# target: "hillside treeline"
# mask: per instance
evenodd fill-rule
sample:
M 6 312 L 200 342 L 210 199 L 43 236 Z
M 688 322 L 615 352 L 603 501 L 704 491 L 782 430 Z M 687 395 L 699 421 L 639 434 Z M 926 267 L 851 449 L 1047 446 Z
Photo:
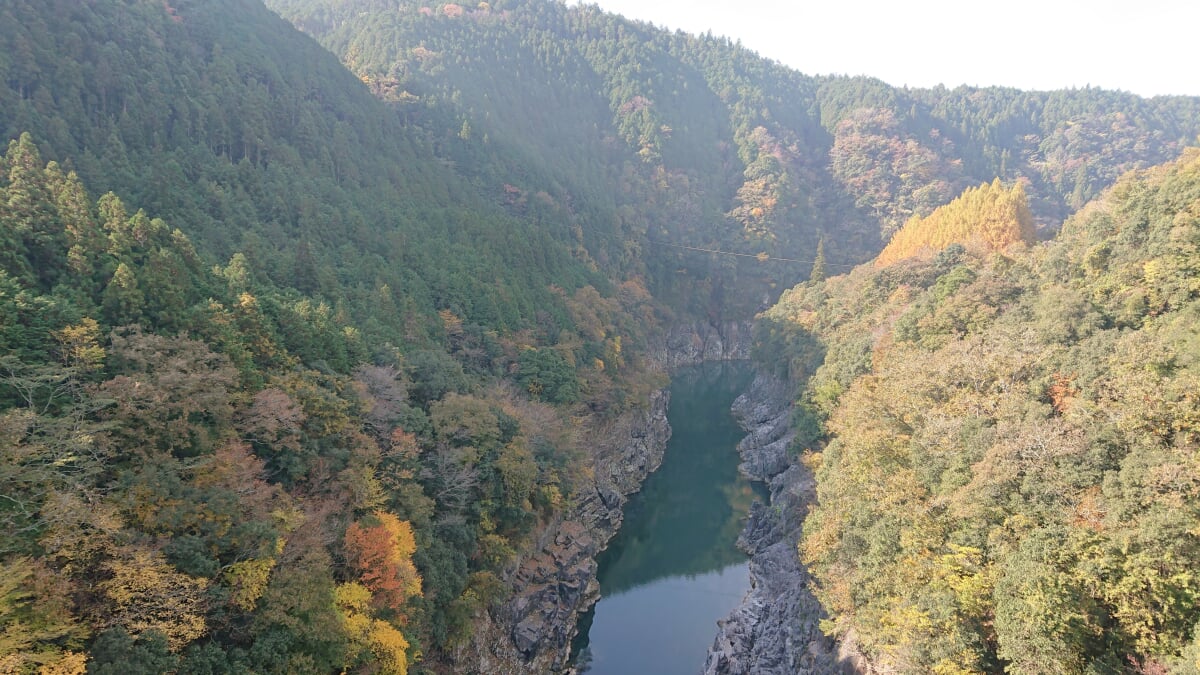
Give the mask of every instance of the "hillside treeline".
M 874 665 L 888 673 L 1037 673 L 1196 672 L 1200 590 L 1194 574 L 1200 555 L 1200 475 L 1196 461 L 1200 432 L 1197 361 L 1200 350 L 1200 154 L 1193 150 L 1176 162 L 1129 175 L 1066 222 L 1054 242 L 999 253 L 953 244 L 936 253 L 793 288 L 760 320 L 757 358 L 798 382 L 795 453 L 816 472 L 818 501 L 807 521 L 800 553 L 813 572 L 832 634 L 853 634 Z

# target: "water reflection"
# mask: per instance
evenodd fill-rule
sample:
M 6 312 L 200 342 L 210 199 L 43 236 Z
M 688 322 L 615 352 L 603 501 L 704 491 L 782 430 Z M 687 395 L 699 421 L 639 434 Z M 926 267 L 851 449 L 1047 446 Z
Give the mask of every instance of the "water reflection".
M 606 673 L 696 673 L 716 632 L 716 620 L 728 614 L 748 587 L 747 559 L 734 545 L 753 498 L 765 499 L 765 490 L 738 475 L 736 445 L 743 434 L 728 411 L 735 397 L 747 387 L 753 374 L 746 363 L 717 363 L 683 370 L 673 378 L 671 404 L 668 414 L 673 430 L 662 467 L 644 483 L 643 489 L 628 505 L 623 527 L 599 559 L 599 580 L 603 598 L 581 622 L 577 650 L 580 669 L 595 675 Z

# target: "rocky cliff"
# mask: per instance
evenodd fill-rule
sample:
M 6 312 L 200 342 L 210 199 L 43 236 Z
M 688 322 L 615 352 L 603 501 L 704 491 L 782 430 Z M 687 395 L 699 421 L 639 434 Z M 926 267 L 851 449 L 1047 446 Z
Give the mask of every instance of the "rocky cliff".
M 753 325 L 749 322 L 724 322 L 718 323 L 692 322 L 676 324 L 664 332 L 651 348 L 651 359 L 660 367 L 668 372 L 679 367 L 713 361 L 749 359 Z
M 508 578 L 515 592 L 498 608 L 480 618 L 473 639 L 455 654 L 455 669 L 460 672 L 499 674 L 564 672 L 579 615 L 599 599 L 596 558 L 619 529 L 628 497 L 639 490 L 646 477 L 660 466 L 671 430 L 666 415 L 670 397 L 667 389 L 654 392 L 646 408 L 628 413 L 609 424 L 590 429 L 594 483 L 580 495 L 564 517 L 543 527 L 533 552 L 518 560 Z M 668 372 L 680 367 L 711 361 L 748 359 L 750 342 L 749 323 L 699 323 L 679 324 L 664 332 L 653 344 L 648 359 L 653 367 Z
M 794 435 L 789 428 L 791 400 L 788 384 L 759 374 L 748 391 L 735 401 L 733 411 L 748 434 L 737 447 L 743 459 L 740 469 L 753 479 L 766 481 L 770 487 L 771 505 L 754 504 L 738 543 L 750 556 L 751 588 L 738 608 L 718 624 L 720 629 L 704 665 L 705 675 L 780 674 L 819 674 L 859 672 L 850 659 L 839 653 L 838 645 L 818 630 L 824 612 L 809 587 L 810 577 L 799 560 L 796 548 L 807 507 L 815 500 L 815 482 L 808 468 L 790 461 L 786 450 Z

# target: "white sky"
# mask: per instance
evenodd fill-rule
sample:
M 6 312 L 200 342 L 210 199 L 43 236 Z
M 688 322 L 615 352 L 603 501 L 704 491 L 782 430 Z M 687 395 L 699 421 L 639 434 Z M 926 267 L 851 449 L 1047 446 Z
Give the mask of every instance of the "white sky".
M 653 0 L 588 0 L 613 13 L 692 33 L 711 32 L 741 41 L 744 46 L 808 74 L 872 75 L 896 86 L 928 87 L 940 83 L 952 88 L 961 84 L 982 86 L 997 85 L 1039 90 L 1091 86 L 1128 91 L 1145 96 L 1168 94 L 1200 95 L 1200 1 L 1192 0 L 919 0 Z

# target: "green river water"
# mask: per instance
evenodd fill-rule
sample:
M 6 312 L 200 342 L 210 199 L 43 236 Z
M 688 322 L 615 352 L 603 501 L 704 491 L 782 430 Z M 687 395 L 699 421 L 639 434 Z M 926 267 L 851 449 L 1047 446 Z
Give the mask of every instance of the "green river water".
M 692 674 L 699 672 L 717 630 L 716 622 L 736 606 L 749 587 L 747 557 L 734 546 L 753 499 L 766 500 L 765 488 L 738 475 L 736 444 L 744 435 L 729 412 L 733 399 L 747 387 L 753 375 L 747 362 L 705 364 L 679 371 L 671 382 L 672 399 L 667 414 L 673 430 L 662 464 L 627 505 L 623 526 L 598 561 L 601 599 L 582 619 L 574 650 L 578 669 L 591 675 Z

